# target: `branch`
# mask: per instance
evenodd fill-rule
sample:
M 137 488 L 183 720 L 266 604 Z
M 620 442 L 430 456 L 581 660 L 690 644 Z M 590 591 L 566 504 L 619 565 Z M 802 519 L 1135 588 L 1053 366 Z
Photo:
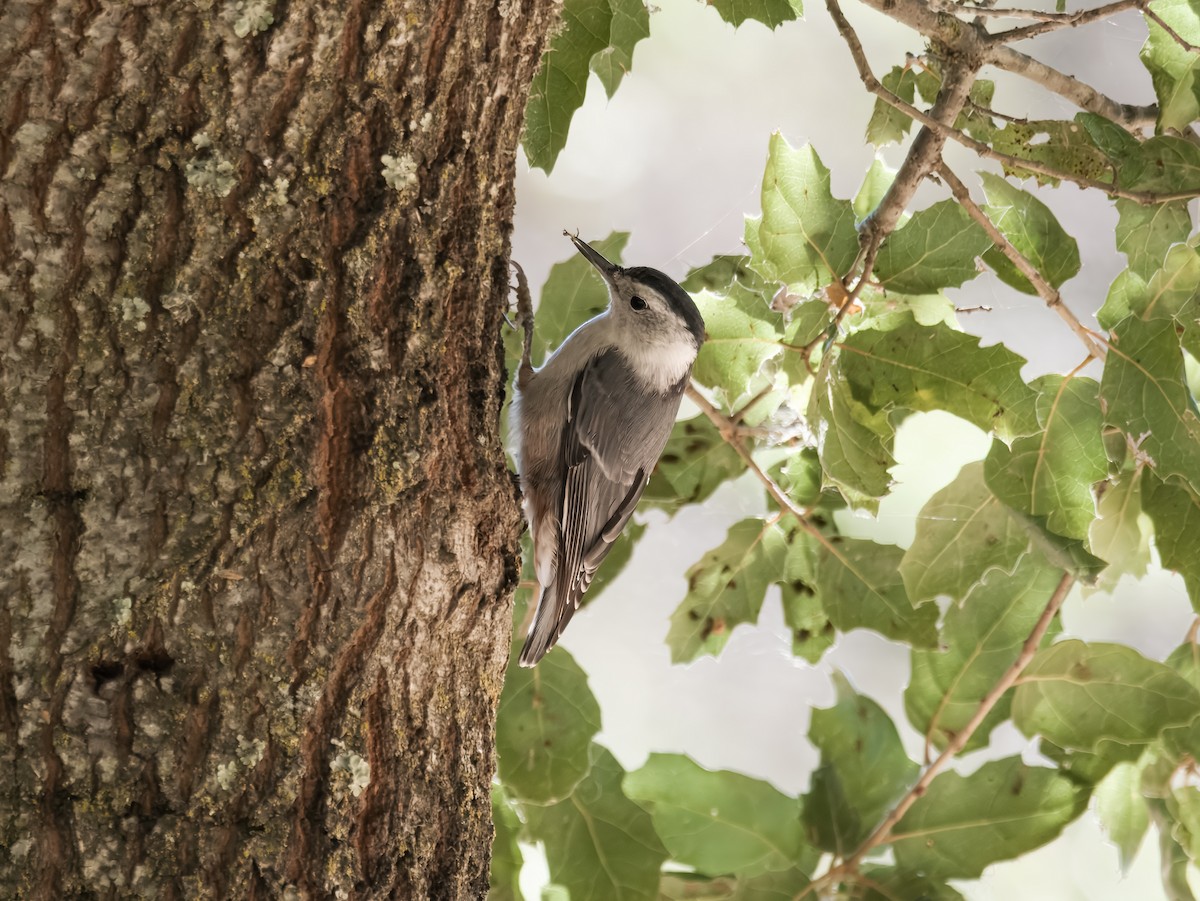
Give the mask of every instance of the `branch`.
M 988 62 L 1000 68 L 1035 82 L 1070 101 L 1083 110 L 1097 114 L 1113 121 L 1129 129 L 1138 129 L 1154 124 L 1157 118 L 1157 107 L 1153 105 L 1139 106 L 1121 104 L 1087 84 L 1004 44 L 996 43 L 988 54 Z
M 1095 8 L 1068 13 L 1053 13 L 1030 10 L 1000 9 L 979 10 L 968 6 L 957 7 L 958 11 L 994 16 L 1035 19 L 1038 24 L 1021 27 L 993 34 L 995 38 L 1007 42 L 1027 39 L 1046 33 L 1068 27 L 1076 27 L 1100 20 L 1121 12 L 1141 6 L 1142 0 L 1116 0 L 1118 1 Z
M 1039 161 L 1023 159 L 996 151 L 989 146 L 966 135 L 906 102 L 888 90 L 873 76 L 857 37 L 839 27 L 850 48 L 865 87 L 886 103 L 924 125 L 974 151 L 979 155 L 1005 165 L 1102 191 L 1109 196 L 1128 199 L 1144 205 L 1157 204 L 1200 196 L 1200 191 L 1161 194 L 1123 189 L 1113 184 L 1057 170 Z M 997 51 L 990 37 L 970 24 L 951 16 L 937 13 L 919 0 L 863 0 L 864 4 L 930 37 L 948 43 L 954 50 L 970 55 L 980 52 L 986 58 Z M 1134 118 L 1142 114 L 1139 107 L 1129 107 Z
M 1106 355 L 1105 349 L 1095 342 L 1091 333 L 1076 317 L 1062 300 L 1060 292 L 1052 286 L 1024 255 L 1006 238 L 972 199 L 968 189 L 943 161 L 938 168 L 938 174 L 946 182 L 955 198 L 984 230 L 997 247 L 1031 283 L 1045 303 L 1059 315 L 1083 342 L 1090 356 L 1103 361 Z
M 983 699 L 969 722 L 953 737 L 939 757 L 931 763 L 914 786 L 904 795 L 883 821 L 853 854 L 810 884 L 808 891 L 822 889 L 839 878 L 854 871 L 872 849 L 887 842 L 893 829 L 917 799 L 924 795 L 934 778 L 965 746 L 1003 695 L 1012 687 L 1034 656 L 1050 624 L 1057 613 L 1075 581 L 1071 574 L 1064 572 L 1060 581 L 1039 618 L 1023 644 L 1019 655 Z
M 942 88 L 928 116 L 930 123 L 917 134 L 892 184 L 877 208 L 866 217 L 859 230 L 861 270 L 854 287 L 849 289 L 850 273 L 841 281 L 846 294 L 827 333 L 815 339 L 805 351 L 806 357 L 823 341 L 834 334 L 869 279 L 882 241 L 892 232 L 919 185 L 938 164 L 946 138 L 967 102 L 976 74 L 982 63 L 982 56 L 967 54 L 964 60 L 948 65 Z M 852 57 L 863 83 L 874 93 L 900 101 L 875 78 L 856 33 L 844 15 L 837 0 L 825 0 L 828 10 Z
M 517 281 L 516 289 L 517 297 L 517 323 L 523 330 L 522 358 L 519 365 L 517 377 L 517 388 L 524 388 L 533 374 L 531 358 L 534 323 L 533 305 L 527 278 L 520 264 L 510 259 L 510 264 L 516 273 Z

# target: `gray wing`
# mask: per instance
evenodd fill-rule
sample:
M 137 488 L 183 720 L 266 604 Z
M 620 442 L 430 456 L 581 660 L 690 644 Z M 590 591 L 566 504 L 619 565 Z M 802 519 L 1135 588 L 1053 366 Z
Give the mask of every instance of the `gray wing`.
M 572 616 L 599 567 L 630 518 L 670 434 L 680 403 L 686 377 L 667 395 L 649 393 L 639 385 L 623 357 L 613 349 L 594 357 L 574 380 L 560 446 L 563 488 L 554 580 L 543 591 L 520 660 L 526 667 L 535 664 L 554 644 Z

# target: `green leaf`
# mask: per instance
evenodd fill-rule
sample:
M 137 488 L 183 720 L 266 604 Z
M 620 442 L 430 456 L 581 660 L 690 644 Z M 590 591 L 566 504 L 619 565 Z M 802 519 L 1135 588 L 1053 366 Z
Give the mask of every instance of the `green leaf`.
M 1001 345 L 979 347 L 979 339 L 941 325 L 927 328 L 910 321 L 890 332 L 862 331 L 849 335 L 841 345 L 840 367 L 849 381 L 855 398 L 873 410 L 889 409 L 894 406 L 917 411 L 944 409 L 986 430 L 1009 435 L 1030 434 L 1038 429 L 1033 407 L 1035 393 L 1021 380 L 1020 369 L 1026 360 Z
M 955 480 L 932 496 L 917 516 L 915 536 L 900 565 L 900 572 L 911 600 L 918 604 L 944 594 L 957 601 L 962 600 L 983 575 L 993 568 L 1011 569 L 1029 546 L 1030 536 L 984 484 L 983 462 L 972 462 L 962 468 Z
M 818 847 L 844 856 L 854 850 L 869 835 L 888 809 L 917 778 L 919 767 L 906 754 L 894 725 L 884 710 L 872 700 L 856 693 L 844 677 L 834 673 L 837 698 L 834 707 L 813 709 L 808 736 L 810 741 L 821 753 L 821 765 L 813 772 L 811 788 L 806 796 L 803 818 L 811 841 Z
M 893 183 L 896 173 L 881 159 L 877 157 L 873 161 L 852 203 L 852 207 L 856 217 L 860 222 L 876 209 Z
M 1089 544 L 1091 551 L 1110 564 L 1103 573 L 1098 587 L 1106 591 L 1112 591 L 1121 576 L 1130 575 L 1138 578 L 1145 575 L 1150 558 L 1149 543 L 1149 531 L 1143 524 L 1141 478 L 1133 472 L 1121 474 L 1120 480 L 1102 490 L 1097 508 L 1098 518 L 1093 522 L 1089 532 Z
M 1142 321 L 1131 315 L 1114 327 L 1101 384 L 1101 398 L 1106 407 L 1106 422 L 1120 429 L 1150 462 L 1159 478 L 1178 477 L 1189 483 L 1193 491 L 1200 491 L 1200 419 L 1184 381 L 1183 358 L 1175 325 L 1169 320 Z
M 932 646 L 936 640 L 937 609 L 933 604 L 914 608 L 907 597 L 898 569 L 903 552 L 900 548 L 859 539 L 849 539 L 836 536 L 826 539 L 820 548 L 817 571 L 817 593 L 821 597 L 830 621 L 843 632 L 859 627 L 872 629 L 888 637 L 922 646 Z
M 1016 187 L 1003 178 L 986 172 L 980 173 L 988 201 L 984 208 L 997 228 L 1051 285 L 1057 288 L 1080 271 L 1080 258 L 1076 241 L 1066 233 L 1050 209 L 1033 195 Z M 1006 256 L 996 247 L 984 255 L 985 260 L 1008 285 L 1029 294 L 1037 294 L 1036 289 Z
M 898 901 L 898 899 L 917 899 L 917 901 L 963 901 L 963 896 L 947 884 L 932 880 L 923 875 L 891 867 L 875 866 L 864 868 L 863 874 L 866 878 L 862 887 L 866 891 L 860 896 L 862 901 Z
M 1167 193 L 1176 192 L 1190 192 L 1200 190 L 1200 147 L 1183 138 L 1167 135 L 1159 135 L 1139 144 L 1135 153 L 1131 154 L 1117 170 L 1120 187 L 1136 190 Z
M 1150 74 L 1158 101 L 1158 125 L 1160 130 L 1186 131 L 1200 116 L 1200 54 L 1182 46 L 1170 32 L 1155 21 L 1147 17 L 1148 37 L 1139 55 Z M 1149 6 L 1174 32 L 1194 45 L 1200 42 L 1200 10 L 1191 0 L 1157 0 Z
M 1082 112 L 1075 115 L 1075 122 L 1083 126 L 1094 145 L 1112 161 L 1118 163 L 1122 162 L 1137 151 L 1139 142 L 1124 128 L 1114 122 L 1095 113 Z
M 1097 814 L 1108 837 L 1118 848 L 1121 870 L 1126 873 L 1136 854 L 1149 825 L 1149 813 L 1141 789 L 1141 766 L 1133 762 L 1122 762 L 1115 765 L 1094 790 Z
M 693 297 L 705 321 L 707 337 L 699 352 L 693 371 L 694 378 L 703 385 L 718 389 L 730 404 L 754 395 L 771 381 L 771 376 L 765 369 L 765 364 L 782 353 L 782 321 L 780 316 L 769 308 L 762 297 L 738 286 L 725 295 L 702 291 Z
M 971 219 L 965 209 L 953 200 L 945 200 L 917 212 L 906 224 L 892 232 L 881 245 L 874 267 L 875 275 L 886 290 L 909 294 L 922 294 L 960 285 L 980 274 L 975 259 L 993 244 L 981 227 Z
M 606 309 L 609 301 L 607 288 L 592 265 L 580 254 L 573 254 L 570 258 L 553 266 L 542 289 L 536 312 L 536 325 L 532 348 L 533 365 L 541 365 L 550 351 L 556 348 L 580 325 Z M 629 233 L 615 232 L 602 240 L 591 243 L 596 250 L 615 263 L 620 263 L 624 248 L 629 238 Z M 518 350 L 514 358 L 519 360 L 520 331 L 514 333 Z
M 872 115 L 867 125 L 866 136 L 868 141 L 878 147 L 891 143 L 901 141 L 912 125 L 912 119 L 881 99 L 876 99 Z M 916 75 L 910 68 L 895 66 L 881 79 L 884 88 L 909 104 L 913 104 L 916 81 Z
M 1188 879 L 1189 861 L 1187 853 L 1174 836 L 1174 823 L 1168 810 L 1167 802 L 1158 798 L 1150 798 L 1147 802 L 1152 817 L 1158 827 L 1162 878 L 1164 890 L 1169 901 L 1195 901 Z
M 1096 315 L 1101 326 L 1111 330 L 1114 325 L 1128 316 L 1135 307 L 1139 308 L 1144 305 L 1144 298 L 1148 290 L 1147 282 L 1130 269 L 1126 269 L 1119 273 L 1110 286 L 1106 301 Z
M 659 901 L 792 901 L 806 889 L 812 880 L 799 869 L 793 868 L 751 876 L 740 876 L 736 878 L 728 876 L 710 877 L 699 873 L 689 872 L 663 871 L 659 889 Z
M 1024 160 L 1037 161 L 1064 173 L 1109 183 L 1113 181 L 1113 166 L 1108 156 L 1094 144 L 1088 130 L 1074 121 L 1038 120 L 1034 121 L 1009 123 L 992 136 L 992 146 L 998 152 Z M 1039 183 L 1057 185 L 1059 179 L 1007 164 L 1003 166 L 1006 173 L 1021 178 L 1035 177 Z
M 816 854 L 806 847 L 800 820 L 801 804 L 763 781 L 730 771 L 712 771 L 702 768 L 685 755 L 652 753 L 643 767 L 625 776 L 624 793 L 650 812 L 656 831 L 674 860 L 707 875 L 731 873 L 750 876 L 767 871 L 785 869 L 803 860 L 810 869 L 816 862 Z
M 718 655 L 736 624 L 757 621 L 767 586 L 781 573 L 787 548 L 784 530 L 779 525 L 751 517 L 732 526 L 725 541 L 718 547 L 705 553 L 701 560 L 688 570 L 688 593 L 671 618 L 671 626 L 667 638 L 673 663 L 686 662 L 705 654 Z
M 1164 664 L 1149 660 L 1127 646 L 1066 640 L 1038 652 L 1021 677 L 1012 705 L 1013 720 L 1025 735 L 1040 734 L 1061 747 L 1093 752 L 1106 742 L 1139 746 L 1154 740 L 1167 727 L 1184 724 L 1200 713 L 1200 694 L 1185 679 Z
M 716 255 L 709 263 L 691 270 L 680 285 L 692 295 L 706 289 L 718 294 L 724 294 L 736 280 L 752 290 L 762 290 L 764 286 L 757 274 L 749 268 L 750 257 L 743 255 Z
M 803 14 L 802 0 L 713 0 L 709 5 L 715 8 L 723 20 L 737 27 L 749 20 L 758 21 L 772 30 L 785 22 L 794 20 Z
M 655 469 L 643 497 L 643 502 L 673 510 L 682 504 L 698 503 L 708 498 L 719 486 L 741 474 L 745 469 L 745 465 L 734 449 L 725 441 L 706 415 L 702 414 L 690 419 L 676 422 L 671 435 Z
M 1148 205 L 1125 199 L 1116 199 L 1115 204 L 1119 217 L 1115 232 L 1117 249 L 1127 257 L 1130 269 L 1147 282 L 1163 265 L 1168 249 L 1174 244 L 1185 241 L 1191 232 L 1192 222 L 1187 201 L 1175 201 L 1168 203 Z
M 1145 480 L 1142 500 L 1145 511 L 1154 523 L 1154 542 L 1163 566 L 1182 575 L 1194 608 L 1200 611 L 1200 498 L 1187 487 L 1174 481 L 1165 482 L 1147 473 Z
M 881 497 L 888 493 L 891 483 L 889 470 L 895 463 L 892 453 L 894 430 L 885 411 L 871 411 L 853 397 L 848 382 L 834 369 L 816 389 L 813 396 L 816 416 L 810 416 L 810 424 L 817 433 L 819 455 L 825 474 L 836 483 L 870 497 Z
M 792 633 L 792 654 L 816 665 L 836 641 L 836 631 L 813 588 L 802 582 L 780 582 L 785 623 Z
M 925 794 L 917 800 L 897 825 L 891 837 L 898 866 L 937 878 L 978 878 L 986 866 L 997 861 L 1014 858 L 1050 842 L 1087 807 L 1087 789 L 1052 769 L 1026 766 L 1018 757 L 988 762 L 967 777 L 947 771 L 934 778 Z
M 1027 531 L 1032 539 L 1034 548 L 1042 554 L 1051 565 L 1067 571 L 1086 587 L 1094 586 L 1100 573 L 1106 568 L 1106 562 L 1091 554 L 1080 540 L 1067 538 L 1049 530 L 1046 525 L 1046 518 L 1027 514 L 1020 510 L 1010 507 L 1009 512 Z
M 770 140 L 768 162 L 764 173 L 761 198 L 763 214 L 757 225 L 754 244 L 747 237 L 755 269 L 768 279 L 798 286 L 802 290 L 811 291 L 840 277 L 848 271 L 858 254 L 858 241 L 852 205 L 847 201 L 834 198 L 830 191 L 830 173 L 809 144 L 794 150 L 778 132 Z
M 1016 439 L 1010 447 L 995 439 L 984 466 L 986 483 L 996 497 L 1011 507 L 1032 515 L 1046 517 L 1047 528 L 1059 535 L 1084 539 L 1097 513 L 1092 486 L 1107 475 L 1108 463 L 1101 435 L 1102 416 L 1098 400 L 1099 385 L 1093 380 L 1083 377 L 1066 378 L 1052 374 L 1038 379 L 1030 386 L 1038 391 L 1037 415 L 1044 429 L 1038 434 Z
M 1171 790 L 1166 798 L 1166 806 L 1175 822 L 1171 832 L 1173 838 L 1186 851 L 1187 855 L 1194 863 L 1200 859 L 1200 789 L 1190 785 L 1185 785 Z
M 532 83 L 526 109 L 523 145 L 531 166 L 551 172 L 559 154 L 565 145 L 571 119 L 584 100 L 591 62 L 594 56 L 608 48 L 613 15 L 609 0 L 564 0 L 562 7 L 562 28 L 551 40 Z
M 951 738 L 965 727 L 986 695 L 1016 659 L 1023 644 L 1043 612 L 1062 577 L 1061 571 L 1048 566 L 1036 555 L 1025 555 L 1012 573 L 993 569 L 969 592 L 961 606 L 952 606 L 947 613 L 937 650 L 912 650 L 911 680 L 903 696 L 909 721 L 938 749 L 944 749 Z M 965 750 L 970 751 L 987 746 L 992 728 L 1007 719 L 1012 693 L 1005 694 L 970 739 Z
M 604 747 L 592 744 L 591 749 L 591 766 L 587 776 L 569 797 L 545 807 L 526 805 L 525 810 L 529 831 L 544 844 L 551 880 L 569 890 L 571 901 L 652 901 L 656 898 L 660 867 L 667 854 L 654 830 L 649 814 L 622 793 L 623 768 Z
M 815 665 L 836 641 L 836 631 L 824 609 L 816 588 L 819 545 L 816 539 L 793 522 L 788 533 L 789 546 L 785 560 L 782 577 L 779 582 L 785 622 L 792 634 L 792 653 Z
M 589 749 L 592 738 L 600 729 L 600 710 L 587 685 L 587 677 L 568 652 L 561 648 L 548 656 L 535 668 L 523 668 L 510 663 L 498 711 L 496 744 L 499 761 L 499 777 L 509 795 L 521 801 L 543 803 L 567 797 L 590 770 Z M 514 657 L 521 645 L 513 643 Z
M 593 56 L 589 66 L 599 76 L 609 98 L 613 96 L 623 77 L 631 69 L 633 51 L 638 41 L 650 37 L 649 12 L 642 0 L 608 0 L 612 13 L 609 34 L 608 45 Z
M 493 818 L 495 833 L 492 847 L 488 901 L 524 901 L 519 884 L 520 871 L 523 865 L 523 856 L 517 841 L 523 825 L 500 785 L 493 785 L 491 794 Z
M 1194 327 L 1200 310 L 1200 253 L 1194 248 L 1186 244 L 1177 244 L 1169 250 L 1163 262 L 1162 268 L 1151 277 L 1145 295 L 1136 299 L 1130 310 L 1144 320 L 1169 318 L 1180 321 L 1182 328 Z

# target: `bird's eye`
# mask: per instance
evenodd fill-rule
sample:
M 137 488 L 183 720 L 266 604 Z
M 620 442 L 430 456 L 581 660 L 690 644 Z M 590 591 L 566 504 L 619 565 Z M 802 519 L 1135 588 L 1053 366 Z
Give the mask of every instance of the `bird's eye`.
M 647 306 L 646 302 L 641 298 L 637 296 L 633 296 L 630 301 L 630 307 L 636 311 L 645 310 Z

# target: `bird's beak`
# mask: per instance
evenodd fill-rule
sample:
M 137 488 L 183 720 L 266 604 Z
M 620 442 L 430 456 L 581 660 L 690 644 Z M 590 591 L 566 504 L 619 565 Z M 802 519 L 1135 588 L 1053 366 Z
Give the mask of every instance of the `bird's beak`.
M 613 284 L 613 275 L 621 268 L 609 261 L 589 245 L 577 236 L 564 231 L 565 235 L 569 237 L 579 252 L 596 268 L 607 283 Z

